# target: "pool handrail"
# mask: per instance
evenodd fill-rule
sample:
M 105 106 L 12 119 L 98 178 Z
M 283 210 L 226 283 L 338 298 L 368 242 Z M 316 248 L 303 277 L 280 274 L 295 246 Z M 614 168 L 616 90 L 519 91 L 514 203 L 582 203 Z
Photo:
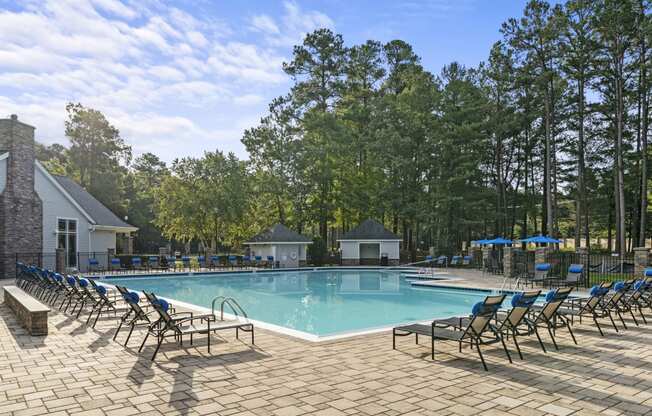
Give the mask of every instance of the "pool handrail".
M 227 304 L 229 305 L 235 315 L 238 316 L 240 312 L 245 319 L 248 319 L 248 316 L 244 310 L 238 302 L 234 298 L 221 295 L 215 297 L 212 301 L 212 305 L 211 310 L 213 315 L 215 315 L 215 305 L 216 301 L 221 300 L 220 309 L 220 320 L 224 320 L 224 305 Z

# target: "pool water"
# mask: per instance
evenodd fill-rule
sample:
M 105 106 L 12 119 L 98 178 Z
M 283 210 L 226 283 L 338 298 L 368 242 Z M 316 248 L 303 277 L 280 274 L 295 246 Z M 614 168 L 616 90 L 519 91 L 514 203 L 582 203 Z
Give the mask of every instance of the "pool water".
M 412 286 L 400 271 L 331 269 L 310 271 L 205 274 L 167 277 L 109 278 L 106 283 L 126 286 L 132 290 L 151 291 L 160 296 L 210 308 L 212 300 L 217 296 L 234 297 L 251 319 L 320 337 L 362 331 L 416 321 L 452 316 L 469 314 L 473 304 L 484 299 L 490 292 L 459 289 Z

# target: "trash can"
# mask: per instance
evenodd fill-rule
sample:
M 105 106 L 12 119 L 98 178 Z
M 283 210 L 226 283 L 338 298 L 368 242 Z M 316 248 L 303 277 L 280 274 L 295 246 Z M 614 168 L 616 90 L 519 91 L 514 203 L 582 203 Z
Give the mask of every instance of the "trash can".
M 388 254 L 386 253 L 382 253 L 381 256 L 380 261 L 380 265 L 383 266 L 388 266 L 389 264 L 388 258 Z

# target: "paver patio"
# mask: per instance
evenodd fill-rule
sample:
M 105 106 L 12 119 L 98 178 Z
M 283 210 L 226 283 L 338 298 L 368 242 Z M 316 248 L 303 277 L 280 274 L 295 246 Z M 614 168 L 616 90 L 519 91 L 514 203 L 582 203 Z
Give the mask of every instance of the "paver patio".
M 136 352 L 144 334 L 135 333 L 128 348 L 111 340 L 115 326 L 115 319 L 102 319 L 93 330 L 80 321 L 58 312 L 50 315 L 50 334 L 46 337 L 31 337 L 19 326 L 12 313 L 4 304 L 0 304 L 0 414 L 24 415 L 51 414 L 99 415 L 162 414 L 279 415 L 388 415 L 411 414 L 452 415 L 583 415 L 652 414 L 652 324 L 636 328 L 632 322 L 629 330 L 616 335 L 612 329 L 604 339 L 589 323 L 574 326 L 580 346 L 575 346 L 565 333 L 559 333 L 560 352 L 542 353 L 535 340 L 521 342 L 526 361 L 519 361 L 512 343 L 514 365 L 509 364 L 500 348 L 489 346 L 484 348 L 490 371 L 484 372 L 475 352 L 467 350 L 460 354 L 455 343 L 441 343 L 434 363 L 429 358 L 429 342 L 416 346 L 412 337 L 398 339 L 398 351 L 392 351 L 390 332 L 321 343 L 313 343 L 257 329 L 256 344 L 252 349 L 246 336 L 239 342 L 232 333 L 225 332 L 213 338 L 212 354 L 207 354 L 205 336 L 197 336 L 195 346 L 180 350 L 171 340 L 162 347 L 156 363 L 149 362 L 153 343 L 141 355 Z

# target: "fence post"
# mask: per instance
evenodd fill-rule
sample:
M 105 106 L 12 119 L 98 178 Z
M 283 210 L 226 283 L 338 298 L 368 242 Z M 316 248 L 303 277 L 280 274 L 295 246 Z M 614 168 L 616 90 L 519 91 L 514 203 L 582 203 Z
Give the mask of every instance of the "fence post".
M 481 251 L 482 249 L 482 266 L 484 269 L 489 262 L 492 248 L 487 245 L 483 245 Z
M 650 249 L 646 247 L 638 247 L 634 249 L 634 257 L 635 269 L 634 271 L 636 276 L 642 277 L 649 263 L 649 257 Z
M 55 254 L 55 269 L 57 273 L 63 274 L 65 271 L 65 253 L 64 249 L 61 248 L 57 248 Z
M 513 276 L 514 249 L 508 245 L 503 248 L 503 268 L 504 276 L 510 278 Z

